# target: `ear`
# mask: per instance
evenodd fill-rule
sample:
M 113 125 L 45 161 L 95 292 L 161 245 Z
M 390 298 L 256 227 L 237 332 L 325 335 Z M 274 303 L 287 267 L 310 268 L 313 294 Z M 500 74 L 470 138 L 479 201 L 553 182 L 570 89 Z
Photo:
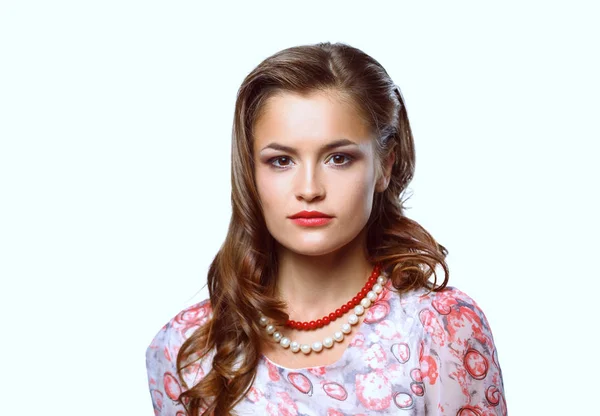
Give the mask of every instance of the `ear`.
M 384 163 L 382 174 L 377 182 L 376 187 L 376 192 L 384 192 L 387 188 L 389 184 L 391 176 L 392 170 L 395 160 L 395 153 L 393 150 L 386 159 Z

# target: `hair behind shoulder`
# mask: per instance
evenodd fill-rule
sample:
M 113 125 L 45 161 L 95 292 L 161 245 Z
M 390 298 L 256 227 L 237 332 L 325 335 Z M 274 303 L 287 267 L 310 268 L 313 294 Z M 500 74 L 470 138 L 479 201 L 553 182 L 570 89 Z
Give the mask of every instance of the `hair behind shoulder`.
M 423 287 L 438 291 L 446 286 L 449 273 L 445 258 L 448 252 L 421 225 L 405 216 L 403 195 L 414 174 L 415 162 L 414 141 L 402 95 L 383 67 L 374 59 L 360 50 L 344 43 L 325 43 L 292 47 L 276 53 L 262 62 L 246 77 L 238 91 L 233 124 L 231 160 L 232 214 L 226 239 L 210 266 L 208 274 L 208 287 L 214 318 L 197 330 L 182 346 L 177 357 L 178 373 L 188 364 L 190 356 L 204 356 L 213 350 L 212 369 L 196 386 L 185 386 L 187 390 L 180 397 L 191 415 L 229 415 L 251 387 L 260 357 L 260 342 L 268 338 L 258 323 L 259 311 L 282 325 L 288 319 L 283 303 L 274 298 L 273 291 L 278 266 L 274 251 L 274 242 L 266 227 L 254 178 L 254 159 L 252 150 L 253 128 L 270 97 L 283 91 L 305 94 L 317 91 L 337 92 L 357 108 L 376 138 L 377 158 L 381 162 L 394 151 L 395 159 L 389 184 L 385 191 L 376 194 L 367 232 L 368 254 L 372 263 L 382 263 L 398 292 Z M 436 271 L 438 265 L 444 270 L 444 278 L 439 283 Z

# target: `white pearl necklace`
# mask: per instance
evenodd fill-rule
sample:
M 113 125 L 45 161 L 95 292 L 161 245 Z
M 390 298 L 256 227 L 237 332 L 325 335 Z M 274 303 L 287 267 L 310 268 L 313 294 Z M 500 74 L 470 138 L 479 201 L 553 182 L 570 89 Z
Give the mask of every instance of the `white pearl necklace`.
M 259 324 L 265 328 L 267 333 L 273 336 L 273 338 L 279 345 L 285 349 L 289 348 L 293 353 L 302 352 L 307 355 L 313 352 L 319 352 L 326 348 L 332 348 L 335 342 L 341 343 L 346 335 L 350 334 L 353 326 L 357 324 L 361 315 L 368 309 L 377 298 L 378 294 L 382 292 L 387 281 L 387 276 L 381 275 L 377 278 L 377 282 L 367 294 L 353 310 L 353 313 L 349 315 L 347 323 L 342 324 L 339 330 L 335 331 L 331 337 L 324 338 L 322 342 L 317 341 L 311 344 L 302 344 L 287 337 L 277 330 L 275 326 L 269 322 L 268 318 L 261 314 Z

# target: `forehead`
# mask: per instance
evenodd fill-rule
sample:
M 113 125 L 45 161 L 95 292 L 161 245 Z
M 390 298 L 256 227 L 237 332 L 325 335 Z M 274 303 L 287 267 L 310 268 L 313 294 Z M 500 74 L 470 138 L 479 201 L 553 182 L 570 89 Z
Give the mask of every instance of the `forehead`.
M 353 106 L 349 100 L 338 94 L 334 93 L 316 92 L 307 95 L 285 92 L 270 97 L 267 101 L 259 118 L 254 127 L 255 148 L 272 141 L 293 145 L 298 145 L 324 142 L 344 138 L 359 142 L 370 141 L 371 137 L 370 131 L 360 112 Z

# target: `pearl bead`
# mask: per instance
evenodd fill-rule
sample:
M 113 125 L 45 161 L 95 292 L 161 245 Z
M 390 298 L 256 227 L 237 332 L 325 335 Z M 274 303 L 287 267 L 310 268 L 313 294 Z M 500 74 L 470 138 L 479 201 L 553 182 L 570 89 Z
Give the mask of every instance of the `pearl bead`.
M 284 348 L 288 348 L 290 345 L 291 341 L 290 339 L 286 337 L 282 337 L 280 341 L 280 345 Z
M 288 348 L 294 353 L 302 352 L 303 354 L 308 355 L 312 352 L 319 353 L 325 348 L 332 348 L 336 342 L 342 343 L 347 335 L 351 333 L 353 325 L 357 325 L 360 320 L 359 316 L 363 315 L 367 309 L 376 301 L 378 297 L 386 288 L 386 284 L 390 283 L 387 275 L 381 272 L 380 268 L 376 267 L 361 291 L 348 302 L 328 315 L 314 321 L 304 322 L 287 320 L 286 326 L 297 329 L 313 329 L 320 328 L 342 317 L 344 314 L 349 313 L 348 320 L 331 336 L 325 338 L 321 341 L 316 341 L 309 344 L 302 344 L 287 337 L 282 333 L 278 331 L 276 326 L 272 324 L 269 318 L 259 312 L 259 323 L 266 331 L 278 343 L 285 349 Z

